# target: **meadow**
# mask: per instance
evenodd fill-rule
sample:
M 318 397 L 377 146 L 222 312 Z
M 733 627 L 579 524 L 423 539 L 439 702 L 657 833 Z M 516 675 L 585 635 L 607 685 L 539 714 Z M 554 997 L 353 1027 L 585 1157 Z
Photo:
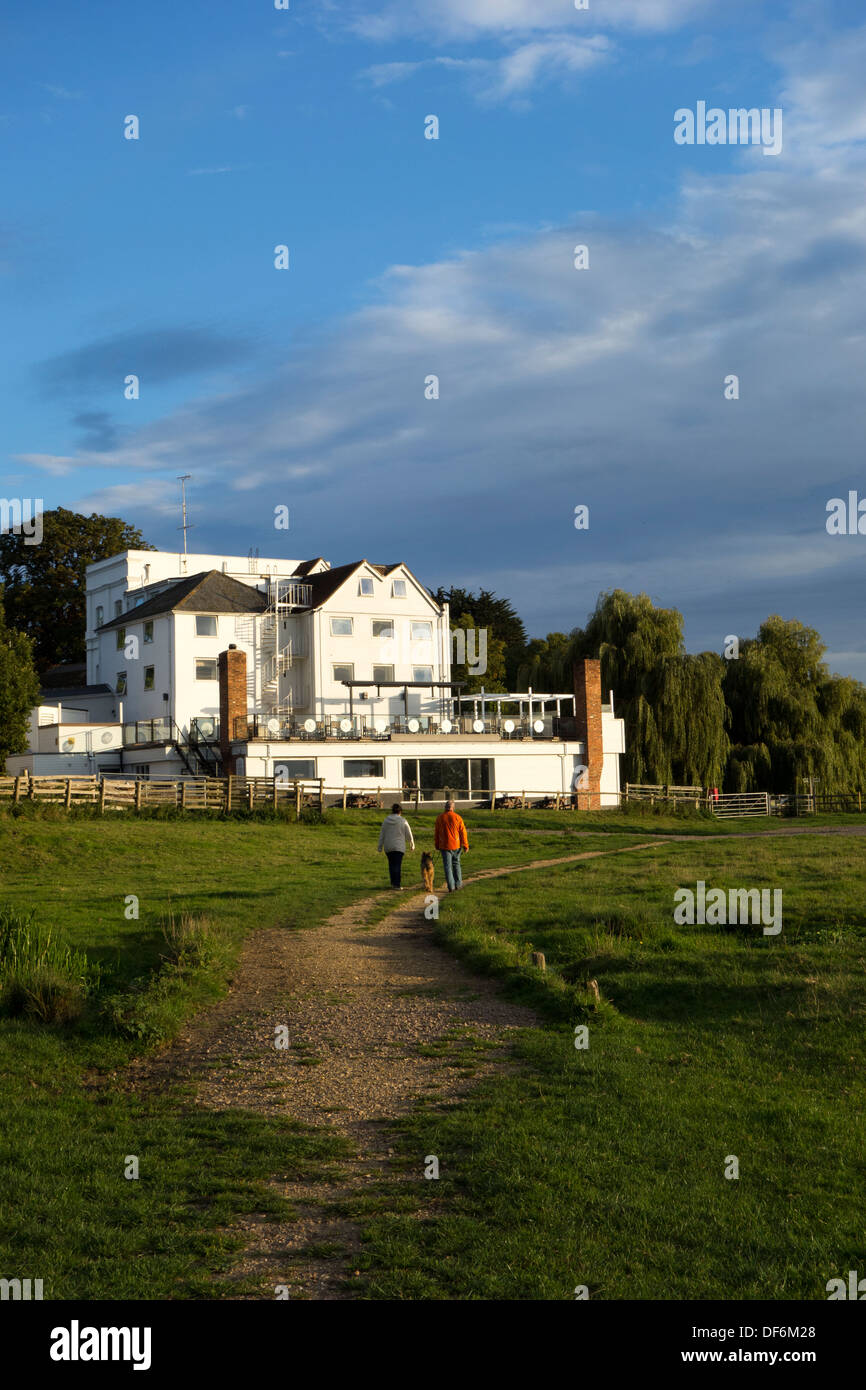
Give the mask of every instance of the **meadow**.
M 769 841 L 742 837 L 769 825 L 660 814 L 470 813 L 467 873 L 603 848 L 626 853 L 484 881 L 441 904 L 439 943 L 537 1009 L 540 1025 L 515 1038 L 513 1069 L 479 1085 L 466 1104 L 440 1111 L 427 1106 L 393 1127 L 398 1164 L 421 1152 L 440 1155 L 442 1177 L 413 1195 L 405 1183 L 381 1181 L 347 1206 L 365 1234 L 355 1298 L 571 1298 L 578 1284 L 598 1298 L 817 1298 L 835 1273 L 866 1264 L 861 1228 L 866 920 L 863 841 L 832 834 Z M 0 1206 L 1 1273 L 42 1279 L 49 1298 L 209 1298 L 223 1296 L 234 1249 L 231 1221 L 253 1210 L 292 1216 L 291 1207 L 265 1187 L 267 1178 L 339 1174 L 341 1138 L 276 1116 L 198 1111 L 183 1086 L 144 1096 L 124 1085 L 124 1067 L 138 1052 L 161 1044 L 225 990 L 245 934 L 261 925 L 311 931 L 335 910 L 384 888 L 385 865 L 375 851 L 378 813 L 330 813 L 322 823 L 263 817 L 72 817 L 35 808 L 0 815 L 0 906 L 38 919 L 98 968 L 98 981 L 78 1019 L 53 1024 L 22 1014 L 0 1018 L 0 1084 L 7 1176 Z M 748 928 L 676 927 L 672 893 L 700 879 L 723 886 L 774 885 L 784 892 L 784 931 L 777 940 Z M 195 952 L 172 951 L 168 917 L 208 924 Z M 461 1037 L 443 1060 L 469 1068 L 478 1043 Z M 432 814 L 409 814 L 420 849 L 432 838 Z M 628 845 L 684 832 L 693 838 L 631 853 Z M 140 1180 L 124 1179 L 125 1159 L 139 1156 Z M 588 1048 L 575 1048 L 575 1025 L 588 1028 Z M 544 974 L 529 963 L 532 950 L 546 954 Z M 732 1154 L 740 1164 L 739 1179 L 723 1176 Z M 384 893 L 374 913 L 394 905 Z

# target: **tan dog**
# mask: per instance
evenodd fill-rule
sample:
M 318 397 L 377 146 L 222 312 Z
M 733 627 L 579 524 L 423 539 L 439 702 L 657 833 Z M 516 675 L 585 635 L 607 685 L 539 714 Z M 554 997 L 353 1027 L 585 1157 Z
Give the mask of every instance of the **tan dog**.
M 425 890 L 429 893 L 433 891 L 434 877 L 434 864 L 432 856 L 428 851 L 421 854 L 421 868 L 422 878 Z

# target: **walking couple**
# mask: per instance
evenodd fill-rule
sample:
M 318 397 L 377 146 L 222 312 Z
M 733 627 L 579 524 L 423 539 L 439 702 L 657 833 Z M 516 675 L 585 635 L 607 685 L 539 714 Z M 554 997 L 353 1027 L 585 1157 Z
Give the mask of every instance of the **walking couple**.
M 461 855 L 469 849 L 466 828 L 462 817 L 455 812 L 453 800 L 448 800 L 444 812 L 436 818 L 434 839 L 435 847 L 441 852 L 447 888 L 450 893 L 462 887 Z M 414 850 L 415 844 L 410 826 L 403 816 L 401 804 L 395 803 L 382 825 L 378 845 L 378 852 L 384 851 L 388 859 L 391 890 L 400 890 L 403 857 L 407 850 Z

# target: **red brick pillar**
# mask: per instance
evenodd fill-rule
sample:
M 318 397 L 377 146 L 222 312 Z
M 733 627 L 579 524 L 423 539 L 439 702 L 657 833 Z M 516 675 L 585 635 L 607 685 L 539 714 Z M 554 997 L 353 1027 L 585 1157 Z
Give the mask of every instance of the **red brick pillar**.
M 578 804 L 581 809 L 597 809 L 601 807 L 600 788 L 603 760 L 602 711 L 601 690 L 601 662 L 595 659 L 585 659 L 575 663 L 573 671 L 577 737 L 585 743 L 585 762 L 588 768 L 585 789 L 580 795 Z
M 233 646 L 218 655 L 218 667 L 220 711 L 220 746 L 224 769 L 228 773 L 234 773 L 234 760 L 231 754 L 231 743 L 233 739 L 246 737 L 247 693 L 246 653 Z

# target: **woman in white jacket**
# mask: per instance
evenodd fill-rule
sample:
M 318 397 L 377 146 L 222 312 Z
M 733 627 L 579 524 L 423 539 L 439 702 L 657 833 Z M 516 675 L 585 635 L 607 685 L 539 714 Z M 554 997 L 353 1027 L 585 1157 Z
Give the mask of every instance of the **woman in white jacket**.
M 414 840 L 410 826 L 403 816 L 400 802 L 392 805 L 392 812 L 385 819 L 382 825 L 378 843 L 377 852 L 385 851 L 388 860 L 390 875 L 390 885 L 392 890 L 401 890 L 401 872 L 404 853 L 415 848 Z

